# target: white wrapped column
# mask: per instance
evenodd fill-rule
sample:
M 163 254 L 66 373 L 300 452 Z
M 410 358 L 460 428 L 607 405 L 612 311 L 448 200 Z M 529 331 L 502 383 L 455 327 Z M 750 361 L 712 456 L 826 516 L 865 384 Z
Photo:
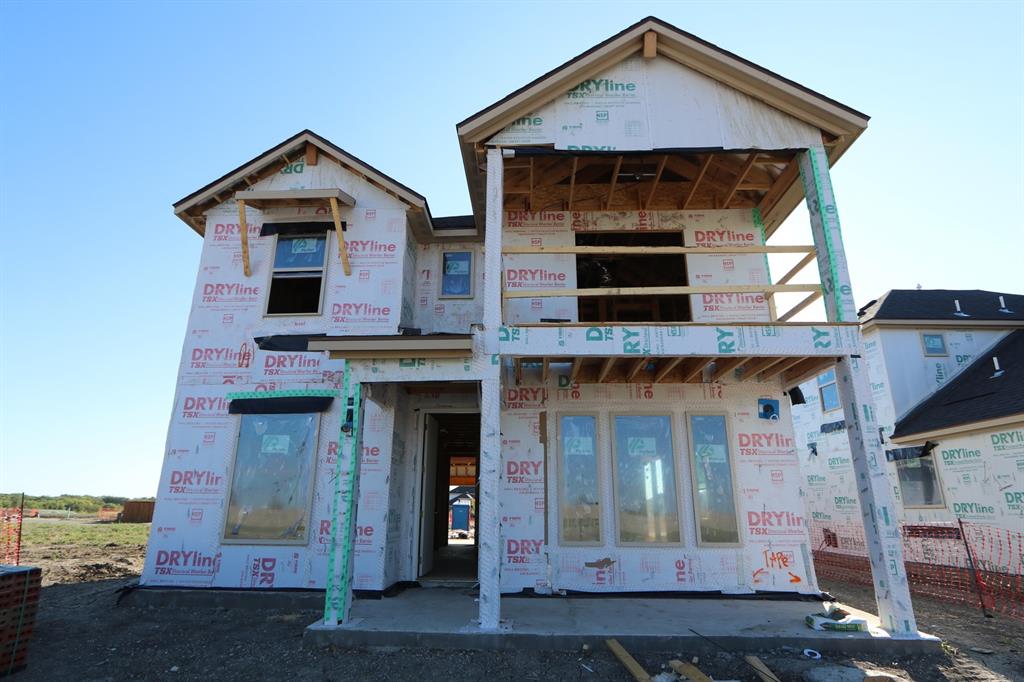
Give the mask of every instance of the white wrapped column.
M 481 382 L 481 436 L 478 480 L 480 505 L 478 563 L 480 628 L 484 630 L 497 630 L 500 622 L 500 567 L 501 563 L 499 486 L 500 466 L 500 389 L 498 345 L 498 335 L 501 322 L 501 240 L 503 205 L 503 160 L 501 150 L 489 149 L 487 155 L 487 174 L 484 273 L 482 351 L 492 359 L 486 366 L 485 377 Z
M 889 484 L 872 395 L 867 381 L 867 369 L 859 357 L 848 357 L 836 366 L 836 376 L 857 483 L 858 494 L 870 561 L 879 616 L 883 627 L 895 636 L 917 636 L 918 632 L 911 601 L 904 562 L 897 514 Z M 839 219 L 829 173 L 827 156 L 823 147 L 815 146 L 800 154 L 799 162 L 817 255 L 827 317 L 830 322 L 857 322 L 857 313 L 841 236 Z

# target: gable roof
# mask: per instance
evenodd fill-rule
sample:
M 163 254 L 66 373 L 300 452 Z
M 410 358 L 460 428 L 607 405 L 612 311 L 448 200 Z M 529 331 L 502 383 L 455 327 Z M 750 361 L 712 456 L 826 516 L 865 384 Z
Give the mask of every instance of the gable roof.
M 980 422 L 1018 418 L 1024 421 L 1024 330 L 1017 330 L 1010 333 L 940 389 L 920 403 L 896 423 L 892 440 L 913 440 L 913 436 L 959 427 L 964 430 L 978 427 Z M 1002 372 L 996 373 L 993 358 L 997 358 Z
M 471 199 L 478 222 L 483 222 L 484 184 L 476 153 L 477 147 L 509 124 L 568 91 L 580 83 L 643 49 L 644 35 L 650 32 L 657 34 L 657 53 L 716 80 L 823 131 L 836 139 L 828 152 L 830 164 L 834 163 L 867 127 L 868 116 L 655 17 L 649 16 L 630 26 L 457 124 L 457 128 Z M 781 216 L 788 215 L 802 199 L 802 190 L 796 178 L 777 205 Z
M 979 322 L 1006 322 L 1015 327 L 1024 322 L 1024 295 L 978 290 L 952 290 L 938 289 L 904 290 L 899 289 L 889 291 L 880 298 L 862 307 L 858 314 L 862 324 L 878 321 L 907 321 L 911 320 L 928 321 L 945 321 L 955 323 L 960 326 L 967 326 Z M 956 315 L 958 302 L 962 313 L 967 315 Z M 1000 296 L 1005 305 L 1001 307 Z
M 431 223 L 430 211 L 425 197 L 310 130 L 306 129 L 300 132 L 181 199 L 173 204 L 175 214 L 201 235 L 205 232 L 205 222 L 201 217 L 202 212 L 232 197 L 235 190 L 244 190 L 251 184 L 275 172 L 288 163 L 297 161 L 310 145 L 327 156 L 408 205 L 410 209 L 422 214 L 428 229 Z

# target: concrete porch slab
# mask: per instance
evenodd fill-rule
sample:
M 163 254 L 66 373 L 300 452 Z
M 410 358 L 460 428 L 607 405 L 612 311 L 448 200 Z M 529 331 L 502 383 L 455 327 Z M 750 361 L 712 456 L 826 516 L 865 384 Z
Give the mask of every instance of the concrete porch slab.
M 330 645 L 352 647 L 388 646 L 473 649 L 579 650 L 584 644 L 603 647 L 605 638 L 616 637 L 627 649 L 642 651 L 678 651 L 686 654 L 716 651 L 716 646 L 690 631 L 690 627 L 730 651 L 752 651 L 785 646 L 840 653 L 882 652 L 897 655 L 938 651 L 940 639 L 922 633 L 918 638 L 893 638 L 879 628 L 877 617 L 843 606 L 854 615 L 866 618 L 874 626 L 871 632 L 843 633 L 815 631 L 805 625 L 804 616 L 821 610 L 819 602 L 744 599 L 642 598 L 580 598 L 568 597 L 526 598 L 504 597 L 501 602 L 502 628 L 496 632 L 483 632 L 477 627 L 478 605 L 475 597 L 459 589 L 409 589 L 394 597 L 371 601 L 354 601 L 350 623 L 334 628 L 317 621 L 306 629 L 303 643 L 315 647 Z

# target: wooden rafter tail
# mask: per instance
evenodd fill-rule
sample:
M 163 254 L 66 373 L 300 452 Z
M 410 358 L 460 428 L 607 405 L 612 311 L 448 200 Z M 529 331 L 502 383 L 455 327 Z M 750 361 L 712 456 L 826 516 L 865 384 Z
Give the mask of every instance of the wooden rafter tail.
M 717 381 L 749 360 L 749 358 L 740 357 L 738 358 L 718 358 L 715 362 L 715 368 L 711 375 L 711 381 Z
M 683 209 L 687 208 L 696 194 L 698 187 L 705 176 L 713 161 L 714 155 L 708 154 L 700 168 L 696 177 L 693 181 L 687 194 L 680 207 Z
M 645 210 L 649 208 L 652 202 L 656 192 L 665 167 L 668 159 L 667 155 L 662 156 L 657 169 L 650 192 L 642 208 Z
M 522 375 L 523 371 L 522 364 L 522 358 L 517 358 L 513 359 L 514 369 L 514 381 L 517 386 L 522 384 Z
M 604 361 L 599 371 L 596 383 L 603 383 L 618 359 L 614 356 L 609 356 Z
M 572 170 L 570 178 L 570 183 L 568 201 L 568 210 L 572 211 L 573 207 L 575 189 L 576 177 L 578 167 L 579 157 L 574 156 L 572 162 Z
M 700 378 L 702 379 L 703 371 L 716 359 L 712 358 L 697 358 L 695 362 L 684 372 L 681 378 L 681 383 L 689 383 L 695 379 Z
M 608 193 L 604 208 L 607 210 L 610 208 L 613 198 L 619 174 L 623 160 L 623 156 L 619 155 L 617 158 L 613 170 Z
M 541 377 L 542 379 L 542 383 L 546 384 L 548 379 L 550 366 L 550 358 L 546 356 L 542 360 L 542 372 Z
M 344 273 L 346 277 L 351 275 L 351 269 L 347 247 L 343 231 L 338 202 L 335 197 L 330 197 L 330 203 L 333 220 L 338 242 L 339 255 L 342 265 Z
M 582 368 L 584 358 L 581 356 L 577 356 L 573 361 L 572 367 L 570 375 L 570 383 L 576 383 L 579 373 Z
M 626 381 L 633 381 L 642 369 L 648 364 L 649 360 L 647 357 L 636 359 L 629 369 L 626 376 Z
M 237 200 L 241 246 L 244 277 L 251 277 L 251 270 L 246 211 L 245 200 Z
M 662 361 L 656 372 L 654 383 L 659 383 L 669 375 L 669 373 L 684 359 L 681 357 L 675 357 L 671 358 L 667 358 Z
M 729 188 L 727 193 L 723 201 L 723 208 L 728 208 L 729 204 L 742 183 L 753 167 L 757 157 L 757 153 L 751 153 L 737 175 L 733 183 Z

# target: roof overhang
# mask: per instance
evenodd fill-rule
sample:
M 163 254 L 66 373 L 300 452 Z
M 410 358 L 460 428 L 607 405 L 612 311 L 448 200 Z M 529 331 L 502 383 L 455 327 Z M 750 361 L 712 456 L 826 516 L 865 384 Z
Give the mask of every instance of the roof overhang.
M 457 129 L 471 199 L 478 224 L 482 225 L 485 202 L 485 179 L 477 156 L 478 148 L 492 136 L 520 117 L 547 103 L 578 84 L 643 49 L 645 33 L 657 33 L 657 53 L 732 87 L 781 111 L 820 129 L 826 139 L 830 165 L 835 163 L 867 127 L 869 117 L 862 113 L 653 17 L 648 17 L 572 59 L 458 124 Z M 770 232 L 788 216 L 804 197 L 798 174 L 793 174 L 765 223 Z
M 925 432 L 897 435 L 890 438 L 891 442 L 902 445 L 908 445 L 934 439 L 961 436 L 996 429 L 1001 429 L 1016 424 L 1024 424 L 1024 414 L 1016 414 L 992 419 L 959 424 L 944 428 Z
M 252 205 L 250 188 L 257 182 L 277 172 L 282 168 L 303 159 L 314 164 L 320 153 L 406 205 L 411 226 L 419 237 L 433 239 L 432 220 L 426 198 L 311 131 L 304 130 L 173 204 L 175 214 L 200 235 L 205 233 L 204 212 L 229 199 L 233 199 L 236 192 L 246 192 L 246 201 Z
M 327 351 L 332 359 L 348 359 L 352 360 L 410 358 L 463 358 L 472 357 L 472 335 L 440 334 L 420 337 L 412 336 L 341 336 L 309 337 L 308 351 Z
M 877 328 L 889 328 L 935 329 L 982 328 L 996 330 L 1010 330 L 1024 328 L 1024 321 L 996 320 L 974 319 L 940 320 L 879 319 L 874 317 L 861 323 L 862 333 Z

